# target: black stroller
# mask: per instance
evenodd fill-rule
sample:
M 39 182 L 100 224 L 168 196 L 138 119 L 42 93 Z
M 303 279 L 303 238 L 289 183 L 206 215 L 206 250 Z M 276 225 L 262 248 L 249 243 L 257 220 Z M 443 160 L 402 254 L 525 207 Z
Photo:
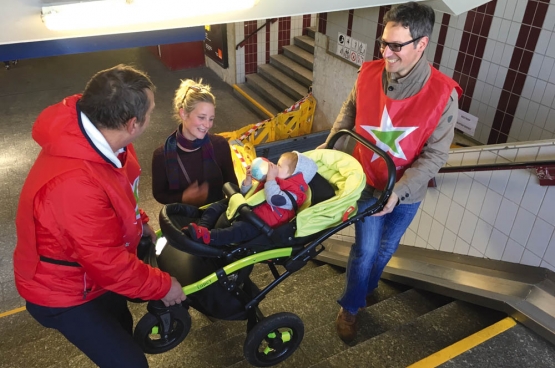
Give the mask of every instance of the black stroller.
M 146 353 L 155 354 L 165 352 L 175 347 L 185 339 L 191 327 L 191 320 L 188 310 L 189 306 L 210 317 L 227 320 L 247 320 L 247 334 L 243 350 L 246 360 L 254 366 L 265 367 L 277 364 L 288 358 L 299 347 L 304 335 L 303 321 L 293 313 L 285 312 L 264 316 L 258 306 L 267 294 L 283 280 L 300 269 L 324 250 L 323 241 L 340 230 L 381 210 L 392 192 L 395 181 L 395 167 L 388 155 L 352 131 L 342 130 L 331 139 L 327 147 L 333 147 L 339 137 L 348 135 L 384 159 L 388 168 L 388 183 L 376 204 L 362 213 L 356 213 L 356 202 L 366 182 L 362 167 L 352 156 L 336 150 L 317 150 L 304 153 L 316 161 L 319 167 L 318 174 L 309 184 L 311 190 L 310 211 L 303 206 L 299 210 L 295 220 L 272 230 L 246 206 L 239 207 L 240 216 L 261 229 L 262 235 L 246 243 L 225 247 L 214 247 L 192 241 L 180 228 L 199 219 L 203 211 L 193 206 L 178 204 L 165 205 L 160 214 L 160 227 L 167 244 L 158 256 L 152 243 L 144 249 L 144 261 L 169 273 L 181 283 L 187 298 L 184 303 L 166 308 L 161 301 L 149 301 L 147 308 L 148 312 L 137 324 L 134 337 Z M 275 279 L 261 289 L 250 280 L 249 276 L 255 263 L 266 263 Z M 226 184 L 224 191 L 227 197 L 235 195 L 237 190 Z M 339 206 L 345 207 L 335 217 L 329 214 Z M 282 265 L 285 270 L 280 274 L 276 265 Z M 340 158 L 335 161 L 331 156 Z

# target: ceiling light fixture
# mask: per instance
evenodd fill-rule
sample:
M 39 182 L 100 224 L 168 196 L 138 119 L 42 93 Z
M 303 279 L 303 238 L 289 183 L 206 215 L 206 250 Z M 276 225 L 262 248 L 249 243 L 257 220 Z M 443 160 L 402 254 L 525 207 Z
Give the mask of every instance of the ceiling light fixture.
M 42 19 L 47 28 L 51 30 L 78 30 L 109 27 L 117 27 L 147 23 L 164 22 L 201 16 L 248 9 L 253 7 L 260 0 L 88 0 L 77 2 L 73 2 L 61 0 L 43 0 L 42 13 Z

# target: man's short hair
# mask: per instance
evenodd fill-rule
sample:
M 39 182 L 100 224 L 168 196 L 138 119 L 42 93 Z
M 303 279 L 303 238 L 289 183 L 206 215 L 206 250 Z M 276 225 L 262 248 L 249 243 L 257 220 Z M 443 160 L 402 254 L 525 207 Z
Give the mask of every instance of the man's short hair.
M 384 15 L 383 24 L 385 25 L 389 22 L 395 23 L 409 29 L 411 36 L 413 39 L 424 36 L 431 38 L 432 33 L 435 20 L 435 14 L 431 6 L 419 4 L 415 2 L 410 2 L 408 3 L 394 6 Z
M 98 129 L 121 129 L 127 121 L 135 117 L 140 124 L 144 123 L 150 104 L 146 91 L 148 89 L 154 92 L 156 88 L 145 73 L 130 66 L 120 64 L 112 68 L 100 71 L 93 76 L 87 84 L 78 105 L 81 110 Z

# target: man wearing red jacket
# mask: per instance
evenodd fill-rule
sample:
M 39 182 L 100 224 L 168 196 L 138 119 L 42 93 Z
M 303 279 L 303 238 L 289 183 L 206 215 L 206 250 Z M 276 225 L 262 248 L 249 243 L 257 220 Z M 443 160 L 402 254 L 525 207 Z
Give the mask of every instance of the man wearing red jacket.
M 83 94 L 71 96 L 43 111 L 33 126 L 32 137 L 42 148 L 26 180 L 21 193 L 16 220 L 18 240 L 14 254 L 15 281 L 19 293 L 27 302 L 27 310 L 43 326 L 56 329 L 100 367 L 149 367 L 145 356 L 132 337 L 132 317 L 125 297 L 163 301 L 168 306 L 186 299 L 179 282 L 168 274 L 147 265 L 137 258 L 136 251 L 141 235 L 157 238 L 148 223 L 148 217 L 137 206 L 140 168 L 132 142 L 147 129 L 154 106 L 154 85 L 144 73 L 127 66 L 120 65 L 97 73 L 88 83 Z

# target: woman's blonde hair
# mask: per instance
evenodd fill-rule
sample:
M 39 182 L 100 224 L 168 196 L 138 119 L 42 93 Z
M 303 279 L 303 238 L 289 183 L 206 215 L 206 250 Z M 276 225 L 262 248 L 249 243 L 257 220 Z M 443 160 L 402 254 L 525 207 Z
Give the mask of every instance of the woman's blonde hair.
M 191 79 L 181 80 L 180 87 L 176 90 L 173 104 L 174 110 L 174 116 L 181 122 L 181 117 L 179 112 L 182 107 L 186 114 L 188 114 L 195 109 L 196 105 L 200 102 L 208 102 L 216 106 L 215 97 L 210 91 L 211 89 L 209 85 L 202 85 L 202 78 L 198 82 Z

